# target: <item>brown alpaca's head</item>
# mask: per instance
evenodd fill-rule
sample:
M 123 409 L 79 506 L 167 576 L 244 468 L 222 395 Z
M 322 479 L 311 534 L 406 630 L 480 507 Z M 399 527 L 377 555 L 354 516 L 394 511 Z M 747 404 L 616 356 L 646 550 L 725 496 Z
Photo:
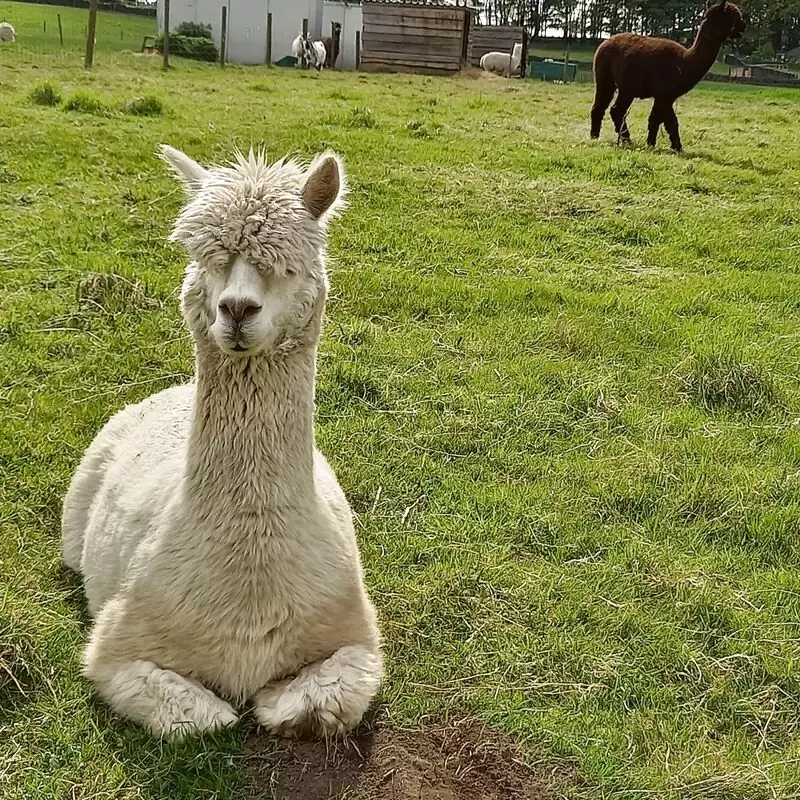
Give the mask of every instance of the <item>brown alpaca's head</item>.
M 705 21 L 712 29 L 721 41 L 728 39 L 740 39 L 746 28 L 746 22 L 741 12 L 737 6 L 727 0 L 711 1 L 705 15 Z

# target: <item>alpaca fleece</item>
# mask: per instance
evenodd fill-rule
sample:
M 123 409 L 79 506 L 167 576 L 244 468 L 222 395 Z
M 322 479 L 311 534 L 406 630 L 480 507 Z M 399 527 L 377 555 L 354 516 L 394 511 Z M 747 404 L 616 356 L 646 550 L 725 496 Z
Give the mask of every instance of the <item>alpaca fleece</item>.
M 195 343 L 196 375 L 194 383 L 167 389 L 114 415 L 84 454 L 63 504 L 62 547 L 64 562 L 83 576 L 93 627 L 85 655 L 85 673 L 114 709 L 160 736 L 199 732 L 235 723 L 242 704 L 252 702 L 257 720 L 274 733 L 330 735 L 345 732 L 358 723 L 379 687 L 382 671 L 376 615 L 365 590 L 350 509 L 333 471 L 314 445 L 313 416 L 316 353 L 327 289 L 324 253 L 326 220 L 341 207 L 345 180 L 337 158 L 326 154 L 306 169 L 291 160 L 269 165 L 261 155 L 238 156 L 233 165 L 206 170 L 178 151 L 165 147 L 161 151 L 190 194 L 171 235 L 193 256 L 183 282 L 182 311 Z M 212 332 L 222 323 L 245 343 L 242 355 Z M 240 299 L 250 316 L 223 320 L 220 314 Z M 250 283 L 236 284 L 233 275 L 243 274 Z
M 747 27 L 742 14 L 734 4 L 725 0 L 718 0 L 708 8 L 693 45 L 688 49 L 671 40 L 625 33 L 615 35 L 600 45 L 594 56 L 595 98 L 591 113 L 591 138 L 599 138 L 604 114 L 617 91 L 617 98 L 610 112 L 619 139 L 626 142 L 630 140 L 626 117 L 634 98 L 654 98 L 648 125 L 648 146 L 655 146 L 660 126 L 664 126 L 670 138 L 672 148 L 676 151 L 682 150 L 678 119 L 673 107 L 676 99 L 691 90 L 710 70 L 725 39 L 739 39 Z

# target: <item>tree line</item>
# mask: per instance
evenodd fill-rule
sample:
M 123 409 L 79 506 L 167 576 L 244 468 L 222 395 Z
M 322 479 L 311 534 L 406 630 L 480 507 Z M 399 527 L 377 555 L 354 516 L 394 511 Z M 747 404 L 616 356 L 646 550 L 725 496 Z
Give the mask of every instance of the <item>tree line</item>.
M 525 25 L 532 36 L 536 38 L 552 34 L 554 30 L 572 40 L 594 41 L 619 32 L 627 31 L 656 36 L 663 36 L 687 43 L 692 42 L 705 10 L 704 4 L 695 0 L 484 0 L 482 16 L 484 23 L 494 25 Z M 800 45 L 800 0 L 740 0 L 739 7 L 748 17 L 748 30 L 738 48 L 744 54 L 759 50 L 780 53 Z

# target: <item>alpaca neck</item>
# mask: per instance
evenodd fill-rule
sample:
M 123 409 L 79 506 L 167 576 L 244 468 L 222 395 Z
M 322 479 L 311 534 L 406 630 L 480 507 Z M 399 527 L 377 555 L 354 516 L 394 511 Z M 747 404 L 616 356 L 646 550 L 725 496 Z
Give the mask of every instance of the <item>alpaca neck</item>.
M 187 484 L 191 506 L 205 521 L 229 524 L 232 513 L 240 519 L 263 520 L 290 505 L 296 506 L 313 492 L 313 459 L 314 447 L 313 416 L 316 346 L 309 343 L 274 361 L 263 357 L 231 359 L 206 341 L 197 345 L 196 372 L 196 397 L 188 447 Z
M 704 21 L 698 32 L 694 42 L 687 52 L 685 60 L 688 68 L 685 75 L 688 85 L 687 90 L 697 84 L 708 72 L 716 61 L 724 39 L 719 33 L 713 32 L 708 24 Z

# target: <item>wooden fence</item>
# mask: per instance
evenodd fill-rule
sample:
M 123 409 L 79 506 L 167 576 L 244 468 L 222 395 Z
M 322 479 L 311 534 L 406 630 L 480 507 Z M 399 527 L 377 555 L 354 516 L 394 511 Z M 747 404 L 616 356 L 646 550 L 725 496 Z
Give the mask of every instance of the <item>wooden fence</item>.
M 480 65 L 480 58 L 488 52 L 495 51 L 506 53 L 510 53 L 513 45 L 523 41 L 523 28 L 519 26 L 484 26 L 474 26 L 471 33 L 472 45 L 470 63 L 476 67 Z
M 361 43 L 360 68 L 369 71 L 403 71 L 445 73 L 457 72 L 467 61 L 469 50 L 469 37 L 472 14 L 468 9 L 451 6 L 426 6 L 410 4 L 368 2 L 362 5 L 363 29 Z

